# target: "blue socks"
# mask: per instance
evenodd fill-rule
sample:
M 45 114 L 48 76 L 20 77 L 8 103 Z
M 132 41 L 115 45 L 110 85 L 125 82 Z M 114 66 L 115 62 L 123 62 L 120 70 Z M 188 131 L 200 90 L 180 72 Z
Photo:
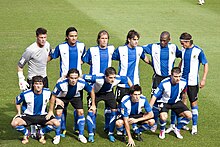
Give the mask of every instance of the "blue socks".
M 193 106 L 192 109 L 192 125 L 197 125 L 198 121 L 198 104 L 197 106 Z
M 95 128 L 94 120 L 95 118 L 95 114 L 92 112 L 88 111 L 87 118 L 87 126 L 89 135 L 94 135 L 93 129 Z
M 16 126 L 15 129 L 20 132 L 24 135 L 28 135 L 28 130 L 23 126 Z
M 78 120 L 77 123 L 79 131 L 79 135 L 84 135 L 84 130 L 85 122 L 85 118 L 83 114 L 82 116 L 78 116 Z

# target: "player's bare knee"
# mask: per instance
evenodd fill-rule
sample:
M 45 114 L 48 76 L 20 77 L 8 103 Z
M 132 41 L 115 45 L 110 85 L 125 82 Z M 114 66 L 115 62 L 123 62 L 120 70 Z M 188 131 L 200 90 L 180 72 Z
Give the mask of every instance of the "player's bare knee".
M 54 124 L 56 127 L 60 126 L 60 122 L 58 120 L 54 120 Z
M 117 120 L 116 123 L 117 128 L 118 127 L 122 127 L 123 125 L 123 120 Z
M 56 112 L 56 115 L 59 117 L 61 117 L 63 112 L 62 109 L 58 109 Z
M 162 113 L 160 114 L 160 118 L 162 121 L 166 121 L 168 116 L 167 113 Z
M 150 119 L 149 121 L 148 119 L 148 123 L 151 127 L 152 126 L 155 124 L 155 120 L 154 119 Z
M 192 115 L 191 111 L 186 111 L 185 113 L 185 117 L 189 119 L 192 119 Z

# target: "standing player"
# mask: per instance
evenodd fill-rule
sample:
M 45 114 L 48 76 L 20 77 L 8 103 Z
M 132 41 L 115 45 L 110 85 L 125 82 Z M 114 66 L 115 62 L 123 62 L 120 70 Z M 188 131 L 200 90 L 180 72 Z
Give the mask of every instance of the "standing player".
M 192 135 L 197 134 L 198 111 L 198 104 L 197 102 L 198 98 L 198 94 L 199 88 L 203 88 L 205 85 L 206 79 L 208 72 L 208 63 L 205 55 L 202 49 L 199 47 L 193 44 L 192 36 L 188 33 L 184 32 L 186 33 L 182 33 L 180 37 L 180 42 L 183 48 L 182 51 L 182 62 L 181 60 L 182 66 L 181 64 L 182 72 L 182 77 L 186 79 L 188 83 L 187 92 L 188 97 L 191 105 L 192 113 L 192 131 L 191 133 Z M 201 62 L 204 67 L 204 69 L 202 79 L 199 84 L 199 72 L 200 64 Z
M 101 74 L 95 75 L 83 75 L 83 79 L 87 80 L 86 81 L 94 84 L 93 86 L 95 93 L 95 99 L 88 102 L 88 107 L 90 108 L 88 112 L 87 121 L 89 137 L 88 141 L 90 142 L 94 142 L 94 125 L 95 115 L 96 111 L 95 110 L 98 104 L 98 102 L 103 100 L 107 106 L 109 106 L 111 109 L 111 113 L 109 127 L 108 137 L 111 142 L 115 142 L 114 133 L 115 124 L 117 109 L 117 105 L 114 93 L 113 94 L 113 89 L 116 85 L 121 84 L 127 84 L 132 87 L 132 83 L 128 77 L 116 75 L 116 70 L 112 67 L 110 67 L 105 70 L 105 74 L 99 73 Z
M 76 68 L 82 75 L 81 63 L 82 65 L 82 58 L 86 50 L 85 49 L 85 44 L 77 40 L 78 38 L 78 32 L 76 28 L 74 27 L 69 27 L 66 31 L 66 37 L 65 39 L 66 41 L 58 45 L 50 54 L 50 59 L 55 59 L 59 57 L 60 57 L 60 76 L 61 78 L 57 81 L 61 81 L 66 78 L 67 73 L 69 69 L 74 68 Z M 67 107 L 65 107 L 63 113 L 61 125 L 62 133 L 62 137 L 65 137 L 66 129 L 66 121 L 67 111 Z M 77 116 L 75 111 L 75 115 L 74 119 L 77 120 Z
M 51 93 L 49 89 L 47 88 L 43 88 L 44 84 L 44 81 L 42 76 L 34 76 L 32 79 L 32 89 L 27 90 L 23 92 L 18 96 L 16 98 L 16 104 L 17 114 L 12 121 L 11 124 L 16 130 L 24 134 L 24 136 L 22 142 L 24 144 L 28 143 L 29 131 L 25 126 L 27 126 L 39 124 L 47 127 L 41 128 L 40 133 L 41 136 L 39 140 L 42 144 L 45 144 L 46 142 L 44 135 L 46 133 L 50 131 L 54 128 L 55 128 L 59 127 L 60 123 L 59 122 L 53 115 L 53 111 L 55 99 L 52 97 L 51 99 Z M 46 112 L 47 104 L 50 101 L 49 113 Z
M 161 82 L 155 91 L 150 101 L 151 108 L 153 106 L 156 100 L 157 100 L 159 109 L 160 109 L 160 125 L 161 123 L 159 138 L 164 140 L 165 136 L 165 132 L 166 122 L 168 117 L 168 113 L 169 109 L 170 109 L 176 113 L 179 117 L 182 117 L 180 121 L 179 120 L 177 126 L 174 130 L 174 132 L 179 139 L 183 139 L 183 137 L 180 133 L 180 129 L 185 125 L 189 123 L 191 118 L 192 118 L 192 114 L 185 104 L 183 103 L 181 98 L 181 94 L 185 92 L 187 87 L 187 82 L 185 79 L 181 78 L 181 69 L 178 67 L 174 67 L 171 71 L 171 76 L 167 78 L 162 81 Z
M 111 67 L 112 63 L 112 55 L 115 49 L 113 45 L 109 45 L 108 43 L 109 39 L 109 34 L 106 30 L 102 30 L 98 33 L 97 40 L 97 46 L 89 48 L 83 58 L 83 62 L 85 62 L 89 64 L 90 66 L 90 70 L 89 74 L 91 75 L 95 75 L 101 73 L 105 73 L 106 68 Z M 111 110 L 108 106 L 105 110 L 105 125 L 104 130 L 106 130 L 106 132 L 109 128 L 109 124 L 111 112 Z
M 32 81 L 31 81 L 33 76 L 40 75 L 44 78 L 44 87 L 47 88 L 48 88 L 48 80 L 46 71 L 46 67 L 50 50 L 50 45 L 47 41 L 47 30 L 43 28 L 37 28 L 36 33 L 36 42 L 33 43 L 29 46 L 26 49 L 19 61 L 18 64 L 17 68 L 19 81 L 19 86 L 21 91 L 27 90 L 30 86 L 31 89 L 32 85 Z M 25 81 L 25 77 L 23 73 L 24 65 L 25 67 L 26 63 L 28 63 L 28 69 L 27 82 Z M 31 133 L 34 138 L 36 137 L 36 130 L 34 125 L 31 125 Z
M 148 123 L 151 127 L 155 122 L 153 118 L 153 113 L 151 108 L 146 97 L 142 95 L 142 90 L 140 86 L 139 85 L 135 85 L 130 88 L 129 95 L 125 95 L 122 99 L 120 106 L 119 106 L 122 117 L 116 121 L 116 128 L 122 132 L 124 131 L 124 128 L 126 130 L 128 138 L 128 145 L 126 146 L 135 146 L 135 144 L 130 131 L 130 125 L 134 126 L 133 127 L 134 133 L 134 137 L 139 141 L 143 141 L 141 137 L 140 136 L 140 132 L 137 125 L 145 126 L 146 124 L 148 127 Z M 142 112 L 142 109 L 144 109 L 145 113 Z
M 147 54 L 150 54 L 152 61 L 152 65 L 154 72 L 154 74 L 152 79 L 153 81 L 152 86 L 151 97 L 162 80 L 170 76 L 172 68 L 174 67 L 175 59 L 177 58 L 181 58 L 181 52 L 175 44 L 169 43 L 171 39 L 170 37 L 170 33 L 166 31 L 163 31 L 160 36 L 160 43 L 149 44 L 145 46 L 143 46 L 144 50 Z M 153 108 L 155 123 L 154 127 L 150 129 L 154 132 L 156 131 L 159 113 L 158 106 L 157 108 L 158 104 L 156 102 L 153 107 Z M 173 116 L 172 114 L 171 117 Z
M 77 121 L 77 125 L 79 130 L 79 134 L 78 139 L 83 143 L 87 143 L 87 139 L 84 136 L 84 130 L 85 120 L 83 106 L 83 96 L 81 92 L 83 89 L 90 93 L 91 98 L 94 99 L 95 97 L 94 91 L 93 90 L 91 86 L 84 80 L 79 77 L 80 75 L 79 71 L 78 70 L 73 68 L 74 69 L 70 69 L 67 74 L 67 78 L 62 81 L 58 82 L 55 87 L 52 93 L 52 97 L 57 99 L 56 102 L 56 106 L 55 108 L 57 117 L 56 115 L 56 118 L 60 121 L 61 121 L 61 117 L 63 113 L 63 109 L 69 104 L 69 101 L 71 104 L 76 110 L 78 118 Z M 56 135 L 54 138 L 54 144 L 58 144 L 60 141 L 60 131 L 58 131 L 57 130 Z
M 139 33 L 134 30 L 130 30 L 127 35 L 127 37 L 126 42 L 124 46 L 120 46 L 114 51 L 112 59 L 114 60 L 118 60 L 119 62 L 119 70 L 118 74 L 121 76 L 125 76 L 129 77 L 134 85 L 136 84 L 140 84 L 139 79 L 139 60 L 141 59 L 145 62 L 149 64 L 150 62 L 147 57 L 145 55 L 142 47 L 138 46 L 138 42 L 140 37 Z M 117 87 L 116 91 L 116 95 L 117 101 L 118 102 L 120 103 L 123 96 L 127 94 L 129 94 L 129 86 L 126 84 L 119 84 Z

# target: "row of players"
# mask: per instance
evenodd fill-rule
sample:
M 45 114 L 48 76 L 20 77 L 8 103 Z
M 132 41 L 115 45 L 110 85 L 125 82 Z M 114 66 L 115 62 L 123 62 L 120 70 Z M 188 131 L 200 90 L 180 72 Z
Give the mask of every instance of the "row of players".
M 63 43 L 57 46 L 53 52 L 48 56 L 50 50 L 48 41 L 46 42 L 47 35 L 46 34 L 46 30 L 42 28 L 38 28 L 36 32 L 37 41 L 29 47 L 26 50 L 18 64 L 18 72 L 20 89 L 25 90 L 28 84 L 24 81 L 23 68 L 28 61 L 28 82 L 31 83 L 31 78 L 35 75 L 39 75 L 43 76 L 46 82 L 45 86 L 48 87 L 48 83 L 46 73 L 46 65 L 47 61 L 60 57 L 61 60 L 60 65 L 60 69 L 61 81 L 66 76 L 67 72 L 70 68 L 77 68 L 81 75 L 81 65 L 82 61 L 86 62 L 91 65 L 90 72 L 91 75 L 95 75 L 99 73 L 103 73 L 106 68 L 111 66 L 111 60 L 119 60 L 119 76 L 128 76 L 133 84 L 139 84 L 138 68 L 139 58 L 152 65 L 155 72 L 153 79 L 153 91 L 159 84 L 161 80 L 169 76 L 170 76 L 173 65 L 176 57 L 182 58 L 182 62 L 183 76 L 188 82 L 188 88 L 187 92 L 191 103 L 193 115 L 193 127 L 192 134 L 197 133 L 198 108 L 197 103 L 197 95 L 199 87 L 204 87 L 208 69 L 207 61 L 203 52 L 201 49 L 193 44 L 192 36 L 190 34 L 186 33 L 181 34 L 180 41 L 183 47 L 182 52 L 178 50 L 176 45 L 169 43 L 170 39 L 170 35 L 169 32 L 162 32 L 160 36 L 160 43 L 150 44 L 142 47 L 138 46 L 139 34 L 133 30 L 128 31 L 127 39 L 125 45 L 118 47 L 115 51 L 113 45 L 108 45 L 109 35 L 107 31 L 100 31 L 97 38 L 98 45 L 87 50 L 86 54 L 84 56 L 85 49 L 85 45 L 77 40 L 78 34 L 77 30 L 73 27 L 71 27 L 66 30 L 66 42 Z M 124 95 L 129 93 L 129 84 L 118 84 L 116 92 L 116 96 L 120 102 L 121 99 Z M 201 62 L 204 66 L 204 75 L 199 85 L 198 80 L 199 65 Z M 145 54 L 145 53 L 150 54 L 152 61 L 150 62 Z M 115 141 L 114 137 L 109 137 L 110 141 Z M 108 136 L 113 136 L 110 131 Z M 89 139 L 92 143 L 95 139 Z

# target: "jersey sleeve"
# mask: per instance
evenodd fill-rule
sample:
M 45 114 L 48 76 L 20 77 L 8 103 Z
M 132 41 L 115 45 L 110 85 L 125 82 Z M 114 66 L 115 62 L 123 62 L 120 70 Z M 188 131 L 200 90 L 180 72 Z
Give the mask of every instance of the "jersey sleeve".
M 83 57 L 82 60 L 82 61 L 89 64 L 90 66 L 91 64 L 91 53 L 89 48 Z
M 84 46 L 83 52 L 81 58 L 82 61 L 83 59 L 83 58 L 86 53 L 86 47 Z
M 52 94 L 56 96 L 61 92 L 61 88 L 59 84 L 60 83 L 57 83 L 52 92 Z
M 24 97 L 24 93 L 22 93 L 16 97 L 16 105 L 18 105 L 22 103 L 25 99 Z
M 118 48 L 113 52 L 112 59 L 113 60 L 120 60 L 120 57 Z
M 60 53 L 59 44 L 55 49 L 50 52 L 50 55 L 52 59 L 55 59 L 59 57 L 60 55 Z
M 146 98 L 145 97 L 146 100 L 145 101 L 144 108 L 146 112 L 151 112 L 152 110 L 152 109 L 148 102 Z
M 163 85 L 161 82 L 154 92 L 154 94 L 153 95 L 157 98 L 161 98 L 164 90 Z
M 145 54 L 144 49 L 141 54 L 140 58 L 143 60 L 145 59 Z M 142 47 L 142 49 L 143 49 L 143 48 Z
M 128 117 L 128 112 L 126 107 L 123 102 L 122 104 L 121 102 L 120 110 L 122 117 Z
M 30 60 L 33 53 L 31 53 L 31 51 L 27 48 L 24 53 L 23 53 L 21 58 L 20 59 L 18 63 L 18 66 L 21 68 L 23 68 L 26 63 Z
M 200 63 L 204 64 L 203 65 L 207 63 L 208 63 L 208 62 L 204 53 L 202 49 L 201 51 L 198 58 Z
M 118 83 L 121 84 L 128 84 L 128 77 L 126 76 L 120 76 L 120 80 L 122 80 Z
M 86 81 L 85 83 L 84 90 L 88 92 L 89 93 L 91 93 L 92 89 L 92 85 L 91 87 Z
M 142 46 L 144 51 L 146 54 L 150 54 L 151 56 L 152 52 L 152 44 L 147 44 L 149 45 Z
M 178 58 L 182 58 L 182 53 L 178 48 L 176 45 L 176 57 Z
M 96 82 L 96 76 L 94 75 L 84 74 L 82 78 L 87 82 L 94 83 Z

